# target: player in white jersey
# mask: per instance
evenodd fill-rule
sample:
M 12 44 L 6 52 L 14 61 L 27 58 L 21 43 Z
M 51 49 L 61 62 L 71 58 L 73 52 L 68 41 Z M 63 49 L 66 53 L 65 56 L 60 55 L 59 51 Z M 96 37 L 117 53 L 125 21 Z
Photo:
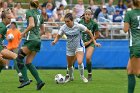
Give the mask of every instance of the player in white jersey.
M 65 81 L 67 82 L 74 79 L 73 72 L 73 66 L 72 66 L 74 61 L 73 61 L 76 55 L 76 58 L 78 62 L 78 68 L 80 72 L 80 76 L 84 83 L 85 81 L 85 83 L 89 81 L 84 77 L 84 67 L 83 63 L 84 51 L 85 49 L 83 41 L 81 35 L 81 31 L 84 31 L 90 35 L 92 39 L 94 44 L 96 45 L 94 46 L 100 46 L 100 45 L 98 42 L 97 44 L 91 32 L 84 25 L 76 23 L 74 23 L 72 14 L 71 13 L 67 13 L 64 18 L 65 22 L 65 23 L 60 29 L 55 39 L 54 40 L 53 42 L 52 40 L 52 45 L 55 45 L 56 43 L 63 34 L 65 34 L 67 37 L 67 42 L 66 49 L 67 47 L 66 51 L 68 66 L 68 72 L 70 77 Z

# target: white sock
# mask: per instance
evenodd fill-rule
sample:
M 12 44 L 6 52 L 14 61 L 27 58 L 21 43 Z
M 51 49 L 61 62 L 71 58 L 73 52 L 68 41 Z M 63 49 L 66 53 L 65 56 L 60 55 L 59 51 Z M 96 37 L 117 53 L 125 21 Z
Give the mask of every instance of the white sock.
M 22 75 L 21 71 L 19 74 L 18 72 L 18 76 L 21 77 Z
M 69 68 L 68 67 L 68 72 L 70 76 L 70 77 L 74 77 L 73 74 L 74 71 L 73 66 Z
M 83 63 L 79 65 L 78 66 L 78 67 L 80 74 L 81 77 L 84 77 L 84 67 Z

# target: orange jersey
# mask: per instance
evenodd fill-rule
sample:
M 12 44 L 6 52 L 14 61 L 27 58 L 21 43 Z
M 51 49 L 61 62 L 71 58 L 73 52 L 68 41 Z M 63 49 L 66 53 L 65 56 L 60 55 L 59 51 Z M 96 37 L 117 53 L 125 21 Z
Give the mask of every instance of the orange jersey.
M 21 36 L 21 32 L 17 29 L 13 30 L 14 29 L 9 29 L 7 32 L 6 36 L 8 36 L 8 34 L 13 34 L 14 36 L 14 38 L 10 41 L 8 41 L 7 49 L 8 48 L 10 50 L 17 48 L 18 48 L 18 47 L 20 43 Z

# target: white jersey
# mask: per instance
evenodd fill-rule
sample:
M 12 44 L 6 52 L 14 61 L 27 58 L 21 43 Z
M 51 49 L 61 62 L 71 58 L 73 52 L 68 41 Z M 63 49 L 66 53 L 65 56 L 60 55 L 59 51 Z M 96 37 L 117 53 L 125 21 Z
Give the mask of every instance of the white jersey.
M 85 25 L 79 24 L 74 22 L 74 26 L 71 28 L 70 28 L 65 24 L 61 27 L 58 33 L 60 35 L 61 35 L 65 34 L 67 37 L 67 51 L 74 51 L 78 48 L 85 46 L 84 45 L 81 35 L 81 31 L 86 31 L 87 29 L 87 27 L 83 26 Z

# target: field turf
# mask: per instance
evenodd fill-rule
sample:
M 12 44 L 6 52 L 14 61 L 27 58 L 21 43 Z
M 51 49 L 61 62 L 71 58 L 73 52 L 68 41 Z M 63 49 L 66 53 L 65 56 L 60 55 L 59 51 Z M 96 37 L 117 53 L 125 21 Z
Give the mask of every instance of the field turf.
M 66 71 L 64 70 L 51 70 L 46 69 L 44 70 L 38 70 L 40 75 L 45 82 L 46 83 L 45 87 L 43 87 L 41 91 L 37 91 L 36 88 L 36 82 L 34 78 L 32 77 L 30 73 L 28 73 L 30 79 L 33 79 L 33 82 L 29 85 L 21 89 L 16 88 L 19 84 L 17 75 L 15 70 L 3 70 L 1 74 L 0 75 L 0 93 L 127 93 L 127 75 L 125 70 L 111 70 L 101 69 L 97 70 L 93 69 L 93 81 L 87 83 L 83 83 L 79 76 L 79 71 L 76 69 L 74 72 L 74 77 L 75 75 L 74 81 L 64 84 L 56 84 L 54 80 L 54 76 L 59 73 L 65 75 Z M 135 90 L 135 93 L 140 93 L 140 80 L 136 78 L 137 82 Z M 87 71 L 85 71 L 85 76 L 87 76 Z

